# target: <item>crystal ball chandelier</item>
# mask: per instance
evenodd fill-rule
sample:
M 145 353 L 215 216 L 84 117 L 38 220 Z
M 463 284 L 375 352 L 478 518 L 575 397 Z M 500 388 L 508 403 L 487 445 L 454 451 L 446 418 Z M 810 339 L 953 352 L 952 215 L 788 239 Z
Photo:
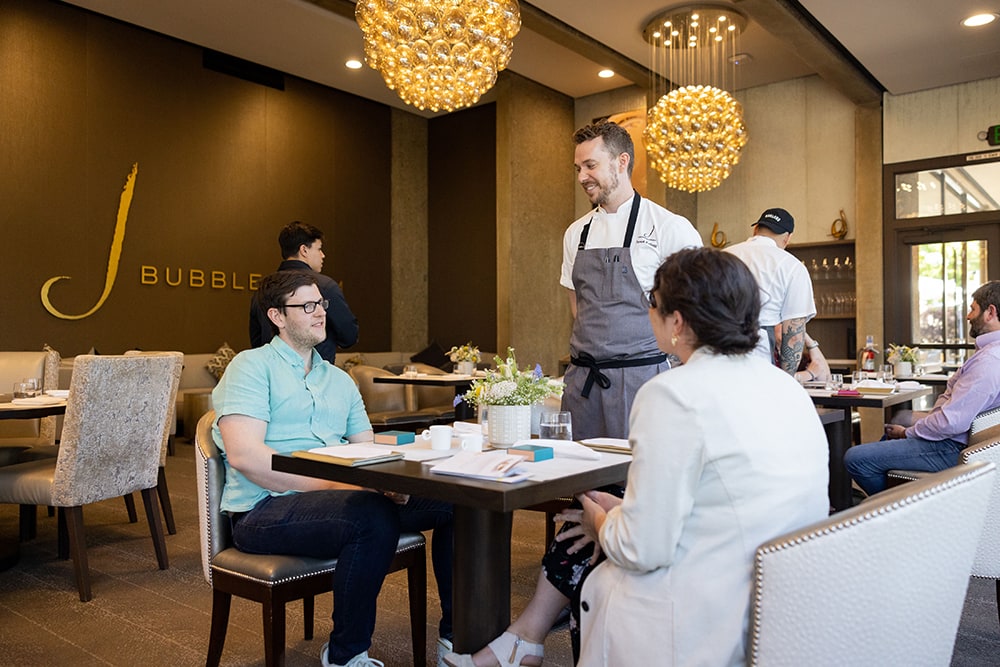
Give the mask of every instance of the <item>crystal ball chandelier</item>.
M 650 44 L 652 71 L 658 75 L 657 80 L 682 86 L 662 95 L 649 111 L 643 136 L 648 157 L 664 183 L 673 188 L 689 192 L 702 192 L 718 187 L 739 161 L 748 137 L 741 106 L 724 87 L 734 86 L 738 47 L 737 40 L 746 25 L 746 18 L 727 6 L 686 6 L 664 11 L 651 19 L 642 33 Z
M 643 133 L 648 157 L 663 181 L 670 187 L 692 193 L 710 190 L 720 185 L 739 161 L 741 151 L 748 139 L 742 116 L 742 108 L 727 92 L 711 86 L 684 86 L 664 95 L 648 113 L 647 124 Z
M 403 101 L 422 110 L 449 111 L 472 105 L 495 84 L 498 72 L 508 66 L 513 50 L 513 39 L 520 29 L 520 12 L 516 0 L 359 0 L 356 6 L 356 20 L 364 35 L 366 63 L 382 75 L 388 88 L 395 91 Z

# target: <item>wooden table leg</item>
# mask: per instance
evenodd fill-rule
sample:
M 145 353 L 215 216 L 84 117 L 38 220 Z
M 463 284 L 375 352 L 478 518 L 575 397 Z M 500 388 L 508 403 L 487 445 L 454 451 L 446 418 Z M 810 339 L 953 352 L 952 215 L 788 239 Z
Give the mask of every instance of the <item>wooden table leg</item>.
M 510 622 L 510 579 L 511 563 L 510 546 L 513 512 L 497 512 L 456 505 L 454 511 L 453 615 L 454 633 L 454 650 L 459 653 L 470 653 L 478 650 L 505 630 Z
M 851 408 L 844 408 L 844 418 L 824 425 L 829 447 L 829 485 L 828 490 L 831 507 L 837 511 L 849 508 L 852 504 L 852 485 L 851 478 L 844 466 L 844 456 L 851 445 L 852 421 L 852 412 Z

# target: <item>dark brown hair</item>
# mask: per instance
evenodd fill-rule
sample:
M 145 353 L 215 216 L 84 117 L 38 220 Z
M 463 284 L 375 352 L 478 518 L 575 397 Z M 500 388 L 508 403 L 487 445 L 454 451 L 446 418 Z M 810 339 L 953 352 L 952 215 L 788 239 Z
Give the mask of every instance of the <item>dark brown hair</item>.
M 298 288 L 307 285 L 317 285 L 314 273 L 305 271 L 278 271 L 262 278 L 258 284 L 257 299 L 262 311 L 266 313 L 271 308 L 281 308 Z
M 627 153 L 629 157 L 627 172 L 631 178 L 635 158 L 633 142 L 628 132 L 616 123 L 605 120 L 601 120 L 595 123 L 589 124 L 577 130 L 574 134 L 573 138 L 576 145 L 599 137 L 603 139 L 604 146 L 614 159 L 623 153 Z
M 302 245 L 310 246 L 317 240 L 323 240 L 323 232 L 317 228 L 311 225 L 297 221 L 293 221 L 287 225 L 279 232 L 278 239 L 282 254 L 282 258 L 287 259 L 295 256 Z
M 745 264 L 734 255 L 710 248 L 692 248 L 682 250 L 669 256 L 656 272 L 653 291 L 659 315 L 665 315 L 675 311 L 680 313 L 697 338 L 696 347 L 706 346 L 721 354 L 732 355 L 748 353 L 756 347 L 759 336 L 760 295 L 756 281 Z
M 972 298 L 979 306 L 981 310 L 986 311 L 990 305 L 994 306 L 999 317 L 1000 315 L 1000 281 L 994 280 L 983 284 L 973 293 Z

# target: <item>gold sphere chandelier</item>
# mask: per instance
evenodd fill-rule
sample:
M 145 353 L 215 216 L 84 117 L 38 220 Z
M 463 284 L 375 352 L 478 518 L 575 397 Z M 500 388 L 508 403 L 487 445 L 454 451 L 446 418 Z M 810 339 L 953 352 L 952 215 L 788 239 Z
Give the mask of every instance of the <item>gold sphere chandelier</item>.
M 366 63 L 382 75 L 388 88 L 395 91 L 404 102 L 420 109 L 452 111 L 473 104 L 494 85 L 498 73 L 508 66 L 513 50 L 513 39 L 520 29 L 520 12 L 516 0 L 359 0 L 356 6 L 356 20 L 364 35 Z
M 651 70 L 658 75 L 654 81 L 654 95 L 656 81 L 682 85 L 662 95 L 649 111 L 643 136 L 648 156 L 663 182 L 670 187 L 689 192 L 702 192 L 718 187 L 739 161 L 748 137 L 741 106 L 724 87 L 734 85 L 738 37 L 746 25 L 746 18 L 726 6 L 703 5 L 680 7 L 662 12 L 649 21 L 642 33 L 651 46 Z

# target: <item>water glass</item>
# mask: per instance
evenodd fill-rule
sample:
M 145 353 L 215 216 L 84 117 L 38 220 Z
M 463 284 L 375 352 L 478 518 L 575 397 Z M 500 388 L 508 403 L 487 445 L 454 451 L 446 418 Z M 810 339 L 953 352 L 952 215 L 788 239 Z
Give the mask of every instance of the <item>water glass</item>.
M 866 379 L 867 375 L 865 371 L 854 371 L 852 375 L 852 385 L 856 386 Z
M 31 389 L 28 384 L 22 381 L 13 383 L 12 393 L 13 391 L 13 398 L 17 399 L 24 398 L 28 398 L 32 396 Z
M 894 370 L 892 364 L 886 364 L 882 366 L 881 378 L 883 382 L 888 383 L 892 383 L 894 375 L 893 374 Z
M 416 365 L 405 365 L 403 375 L 409 377 L 414 377 L 418 375 L 418 370 Z
M 41 394 L 42 383 L 40 378 L 29 377 L 22 380 L 22 382 L 26 387 L 29 396 L 33 397 Z
M 540 417 L 539 428 L 539 436 L 541 439 L 564 440 L 572 440 L 572 434 L 571 413 L 567 411 L 552 411 L 550 412 L 543 412 Z
M 832 373 L 829 378 L 827 382 L 827 389 L 834 391 L 840 391 L 843 387 L 844 379 L 842 374 L 838 373 Z

